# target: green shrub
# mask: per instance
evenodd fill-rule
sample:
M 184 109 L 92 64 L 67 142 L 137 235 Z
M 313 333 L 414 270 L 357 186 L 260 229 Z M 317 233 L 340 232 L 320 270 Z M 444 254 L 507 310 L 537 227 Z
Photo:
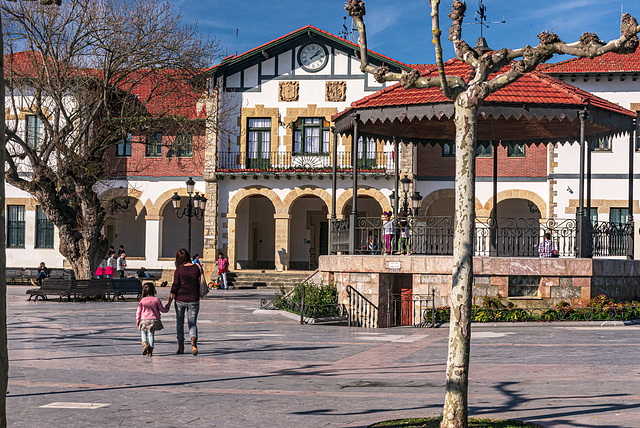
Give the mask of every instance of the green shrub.
M 302 303 L 302 296 L 304 290 L 304 306 L 305 316 L 315 318 L 339 316 L 342 312 L 338 303 L 338 295 L 337 290 L 334 284 L 315 284 L 306 282 L 295 284 L 293 291 L 288 297 L 284 286 L 280 286 L 274 301 L 274 307 L 295 313 L 300 314 Z

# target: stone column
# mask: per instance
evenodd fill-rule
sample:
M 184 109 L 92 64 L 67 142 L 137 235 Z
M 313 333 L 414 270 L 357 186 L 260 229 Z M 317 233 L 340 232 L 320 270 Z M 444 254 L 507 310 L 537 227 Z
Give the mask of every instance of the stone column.
M 161 224 L 161 216 L 147 216 L 145 220 L 146 233 L 145 240 L 145 265 L 150 267 L 153 266 L 157 266 L 158 260 L 159 260 L 162 243 L 161 238 L 162 233 Z
M 229 266 L 231 270 L 237 269 L 236 235 L 236 214 L 227 214 L 228 240 L 227 255 L 229 262 Z
M 210 87 L 209 96 L 200 100 L 198 104 L 198 109 L 205 109 L 206 117 L 205 144 L 204 150 L 205 154 L 203 177 L 205 181 L 205 193 L 208 200 L 204 215 L 204 245 L 202 258 L 209 263 L 204 263 L 206 278 L 210 276 L 215 264 L 214 262 L 217 258 L 219 240 L 218 239 L 218 192 L 219 184 L 216 173 L 217 168 L 218 116 L 217 118 L 218 86 Z M 235 268 L 235 264 L 229 258 L 231 270 Z M 209 82 L 210 86 L 214 85 L 214 82 Z
M 277 213 L 274 215 L 275 221 L 275 261 L 276 271 L 289 270 L 290 232 L 290 214 Z

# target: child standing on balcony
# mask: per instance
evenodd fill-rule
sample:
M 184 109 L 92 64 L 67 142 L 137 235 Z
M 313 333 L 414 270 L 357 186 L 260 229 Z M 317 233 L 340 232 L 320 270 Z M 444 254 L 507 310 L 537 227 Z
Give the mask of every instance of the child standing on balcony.
M 149 281 L 143 285 L 142 298 L 139 302 L 136 317 L 136 324 L 141 332 L 143 350 L 141 354 L 151 357 L 154 349 L 154 332 L 163 329 L 160 313 L 168 313 L 172 300 L 171 296 L 166 306 L 163 306 L 160 300 L 155 296 L 156 292 L 154 284 Z
M 383 224 L 383 229 L 385 237 L 385 248 L 386 254 L 391 254 L 392 250 L 393 238 L 395 233 L 394 230 L 393 222 L 390 218 L 391 214 L 390 212 L 384 212 L 385 220 Z

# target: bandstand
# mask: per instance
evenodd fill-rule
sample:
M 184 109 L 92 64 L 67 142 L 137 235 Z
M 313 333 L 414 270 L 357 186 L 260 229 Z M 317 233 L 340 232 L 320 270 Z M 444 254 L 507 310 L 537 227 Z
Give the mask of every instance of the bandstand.
M 579 177 L 579 205 L 573 218 L 521 218 L 499 215 L 496 205 L 489 216 L 476 218 L 474 234 L 474 299 L 499 295 L 521 306 L 550 306 L 562 300 L 583 306 L 594 296 L 602 293 L 618 301 L 640 298 L 640 262 L 634 260 L 634 243 L 638 227 L 634 227 L 633 210 L 633 156 L 636 144 L 636 113 L 534 70 L 514 83 L 489 96 L 479 109 L 477 141 L 479 146 L 497 146 L 567 144 L 580 144 Z M 390 318 L 385 312 L 390 300 L 402 295 L 435 296 L 435 305 L 447 305 L 451 284 L 454 217 L 419 216 L 417 212 L 399 212 L 399 188 L 396 180 L 393 220 L 396 230 L 408 229 L 409 255 L 384 255 L 382 237 L 383 218 L 358 218 L 357 192 L 353 192 L 352 210 L 349 218 L 338 219 L 335 210 L 331 214 L 330 237 L 330 255 L 321 257 L 319 264 L 324 280 L 336 283 L 346 307 L 364 307 L 378 319 L 368 323 L 384 326 Z M 354 143 L 360 138 L 374 138 L 393 142 L 397 154 L 399 144 L 450 144 L 455 141 L 454 106 L 437 88 L 421 89 L 405 89 L 398 84 L 353 103 L 351 107 L 333 117 L 337 133 L 351 135 Z M 586 216 L 591 207 L 591 144 L 599 139 L 621 134 L 629 135 L 628 193 L 629 215 L 625 224 L 593 221 Z M 550 233 L 561 257 L 545 259 L 539 258 L 538 245 L 545 233 Z M 470 68 L 459 60 L 451 60 L 444 64 L 447 75 L 464 76 Z M 498 162 L 493 159 L 493 200 L 497 201 Z M 358 188 L 357 166 L 354 162 L 352 174 L 354 189 Z M 395 165 L 397 178 L 399 156 L 395 156 Z M 377 250 L 372 250 L 371 241 L 377 242 Z M 352 158 L 356 158 L 356 149 L 353 143 Z

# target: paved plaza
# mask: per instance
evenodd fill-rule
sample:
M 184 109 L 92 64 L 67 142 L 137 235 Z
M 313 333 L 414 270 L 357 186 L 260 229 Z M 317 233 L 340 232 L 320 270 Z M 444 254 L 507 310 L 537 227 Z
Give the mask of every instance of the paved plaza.
M 302 324 L 280 315 L 255 313 L 261 298 L 273 296 L 272 290 L 245 290 L 215 291 L 201 304 L 199 355 L 176 355 L 174 310 L 162 316 L 165 328 L 156 334 L 156 347 L 152 359 L 141 355 L 140 337 L 135 325 L 136 301 L 116 302 L 27 302 L 24 287 L 8 287 L 8 330 L 10 365 L 8 416 L 10 427 L 120 427 L 364 427 L 373 422 L 401 417 L 438 416 L 443 402 L 448 329 L 368 329 Z M 550 427 L 640 427 L 640 326 L 544 326 L 495 327 L 474 327 L 470 384 L 470 411 L 472 415 L 526 420 Z M 165 303 L 169 289 L 163 288 L 159 296 Z

